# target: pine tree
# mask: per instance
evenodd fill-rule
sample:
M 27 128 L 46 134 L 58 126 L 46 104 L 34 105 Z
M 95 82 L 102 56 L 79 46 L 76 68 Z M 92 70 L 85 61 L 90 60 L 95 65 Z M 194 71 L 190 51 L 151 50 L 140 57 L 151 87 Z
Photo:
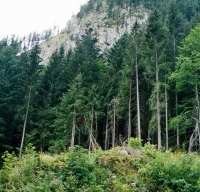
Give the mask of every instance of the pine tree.
M 150 100 L 151 105 L 150 106 L 152 111 L 156 110 L 155 111 L 155 113 L 152 117 L 152 118 L 151 122 L 155 121 L 156 123 L 158 138 L 158 148 L 161 148 L 162 144 L 161 143 L 161 131 L 162 133 L 161 126 L 161 81 L 159 75 L 159 65 L 163 63 L 164 61 L 164 56 L 166 44 L 166 33 L 162 25 L 161 20 L 161 16 L 158 10 L 156 8 L 150 15 L 148 21 L 146 33 L 146 49 L 147 61 L 146 66 L 147 74 L 148 72 L 150 77 L 151 76 L 149 80 L 150 80 L 153 86 L 153 88 Z
M 167 57 L 170 58 L 171 66 L 171 70 L 174 71 L 175 69 L 175 65 L 177 54 L 177 47 L 180 43 L 181 38 L 184 36 L 183 31 L 183 22 L 181 18 L 181 14 L 177 6 L 178 6 L 176 2 L 174 1 L 172 1 L 169 6 L 169 7 L 167 15 L 167 26 L 169 30 L 170 39 L 169 44 L 169 52 Z M 176 89 L 174 90 L 175 94 L 174 97 L 176 102 L 175 103 L 175 116 L 179 115 L 178 114 L 178 94 Z M 176 139 L 177 146 L 179 149 L 180 145 L 179 131 L 179 127 L 177 124 L 176 131 Z
M 26 108 L 24 120 L 23 126 L 22 137 L 21 142 L 19 155 L 21 156 L 24 143 L 25 133 L 27 124 L 28 116 L 30 108 L 31 98 L 33 92 L 34 86 L 38 80 L 39 75 L 38 71 L 39 72 L 42 67 L 43 66 L 39 65 L 41 61 L 41 58 L 39 57 L 40 51 L 39 45 L 37 43 L 36 45 L 31 51 L 29 57 L 28 63 L 24 63 L 25 74 L 24 75 L 23 79 L 27 89 L 26 102 Z
M 126 48 L 127 44 L 127 34 L 124 34 L 113 46 L 109 51 L 107 57 L 107 75 L 108 79 L 106 79 L 105 83 L 107 88 L 106 99 L 107 104 L 109 109 L 108 112 L 109 113 L 108 118 L 110 121 L 109 126 L 110 124 L 110 128 L 106 127 L 111 130 L 110 131 L 112 134 L 112 145 L 114 148 L 115 142 L 116 137 L 117 137 L 116 133 L 118 133 L 117 122 L 118 121 L 117 116 L 119 116 L 118 110 L 119 102 L 120 102 L 118 97 L 119 95 L 119 89 L 121 78 L 121 71 L 123 67 L 123 62 Z M 118 131 L 122 131 L 124 130 L 120 130 Z M 108 143 L 107 140 L 106 143 Z
M 52 125 L 56 116 L 55 112 L 55 108 L 60 102 L 62 94 L 67 90 L 67 82 L 65 78 L 65 64 L 64 49 L 61 45 L 60 51 L 56 50 L 50 57 L 49 62 L 44 70 L 41 80 L 36 87 L 37 93 L 34 98 L 36 101 L 34 105 L 35 110 L 32 114 L 32 119 L 35 119 L 31 124 L 32 129 L 28 136 L 28 142 L 35 143 L 35 145 L 38 149 L 47 150 L 50 145 L 49 143 L 53 140 L 54 136 L 53 135 L 53 130 Z
M 19 84 L 20 83 L 18 79 L 19 70 L 18 66 L 19 62 L 18 56 L 17 56 L 20 51 L 20 43 L 16 40 L 14 38 L 10 39 L 3 39 L 0 43 L 0 127 L 1 143 L 0 141 L 1 148 L 0 153 L 4 151 L 5 150 L 9 150 L 11 149 L 13 144 L 16 144 L 16 138 L 14 138 L 18 131 L 18 125 L 15 124 L 15 120 L 17 112 L 17 106 L 20 104 L 21 94 L 18 90 Z

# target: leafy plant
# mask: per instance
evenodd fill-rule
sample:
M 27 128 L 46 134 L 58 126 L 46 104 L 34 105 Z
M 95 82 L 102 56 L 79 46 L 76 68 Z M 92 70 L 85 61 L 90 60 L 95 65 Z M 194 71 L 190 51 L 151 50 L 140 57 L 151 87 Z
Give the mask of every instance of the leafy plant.
M 137 149 L 141 149 L 142 145 L 142 140 L 138 138 L 130 138 L 128 141 L 128 145 L 130 148 Z
M 180 153 L 174 154 L 168 151 L 164 153 L 158 152 L 157 151 L 157 155 L 155 159 L 151 159 L 144 167 L 139 170 L 140 177 L 144 180 L 147 186 L 147 188 L 151 191 L 165 191 L 171 189 L 169 190 L 176 191 L 196 191 L 200 190 L 200 189 L 198 185 L 198 180 L 200 177 L 200 160 L 193 154 L 188 154 Z

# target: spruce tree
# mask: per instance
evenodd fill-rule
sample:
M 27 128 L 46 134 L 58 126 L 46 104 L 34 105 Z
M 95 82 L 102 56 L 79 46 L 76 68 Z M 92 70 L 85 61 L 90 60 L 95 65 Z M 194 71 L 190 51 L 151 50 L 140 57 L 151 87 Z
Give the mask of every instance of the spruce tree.
M 161 20 L 161 16 L 158 10 L 156 9 L 154 10 L 153 10 L 149 17 L 147 25 L 146 34 L 146 55 L 147 59 L 146 68 L 146 75 L 148 72 L 149 79 L 147 79 L 151 82 L 152 86 L 152 90 L 150 100 L 150 106 L 153 113 L 152 119 L 151 122 L 154 123 L 150 125 L 157 128 L 158 142 L 158 148 L 161 148 L 162 144 L 161 142 L 162 140 L 161 135 L 162 131 L 161 124 L 161 78 L 159 75 L 159 70 L 160 72 L 159 65 L 164 62 L 164 58 L 166 46 L 166 33 L 163 26 L 162 25 Z
M 41 61 L 41 58 L 39 57 L 40 51 L 39 45 L 37 43 L 36 45 L 31 51 L 29 57 L 28 63 L 24 63 L 24 67 L 25 73 L 23 78 L 27 91 L 26 97 L 25 112 L 24 122 L 23 124 L 22 137 L 21 142 L 19 155 L 21 156 L 24 143 L 25 134 L 28 118 L 31 103 L 31 99 L 34 89 L 34 87 L 38 80 L 39 76 L 39 72 L 42 67 L 43 66 L 39 65 Z

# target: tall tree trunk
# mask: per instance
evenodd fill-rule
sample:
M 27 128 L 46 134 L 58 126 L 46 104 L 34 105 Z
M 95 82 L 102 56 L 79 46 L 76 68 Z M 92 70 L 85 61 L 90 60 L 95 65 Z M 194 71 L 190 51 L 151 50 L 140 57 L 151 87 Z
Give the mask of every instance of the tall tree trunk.
M 98 136 L 98 124 L 97 113 L 95 116 L 95 129 L 96 127 L 95 133 L 96 131 L 95 136 L 95 140 L 97 140 Z
M 156 108 L 157 114 L 157 121 L 158 137 L 158 149 L 162 148 L 161 147 L 161 130 L 160 115 L 160 87 L 159 82 L 158 67 L 158 57 L 157 53 L 158 54 L 156 50 L 156 56 L 155 54 L 156 58 L 156 96 L 157 100 L 156 98 L 157 102 Z
M 179 131 L 179 125 L 177 125 L 176 130 L 176 135 L 177 133 L 176 137 L 177 143 L 177 148 L 180 148 L 180 144 Z M 175 97 L 176 103 L 176 117 L 178 114 L 178 95 L 176 91 L 176 99 Z
M 166 80 L 166 76 L 165 79 L 165 118 L 166 132 L 166 149 L 167 151 L 169 147 L 168 142 L 168 97 L 167 86 L 166 82 L 167 84 Z
M 197 142 L 199 146 L 199 150 L 200 148 L 200 129 L 199 125 L 200 121 L 200 106 L 199 97 L 198 86 L 196 82 L 196 95 L 197 109 L 197 116 L 198 122 L 197 120 L 198 131 L 197 129 L 198 137 L 198 142 Z
M 137 43 L 136 45 L 136 56 L 135 60 L 136 76 L 136 89 L 137 105 L 137 126 L 138 138 L 141 139 L 141 125 L 140 118 L 141 120 L 140 113 L 140 101 L 139 97 L 140 99 L 139 92 L 139 82 L 138 71 L 138 67 L 137 52 Z
M 76 109 L 74 105 L 73 119 L 72 130 L 71 142 L 70 146 L 73 150 L 74 147 L 75 135 L 76 119 Z
M 180 144 L 179 131 L 179 125 L 177 125 L 176 130 L 176 138 L 177 148 L 180 148 Z M 176 53 L 176 39 L 174 33 L 173 35 L 173 52 L 174 56 L 173 54 L 174 58 L 174 62 L 175 61 Z M 178 95 L 177 91 L 175 96 L 176 106 L 176 116 L 178 116 Z
M 21 157 L 22 153 L 22 149 L 23 147 L 25 134 L 27 122 L 28 114 L 29 112 L 30 102 L 32 87 L 32 85 L 30 85 L 29 89 L 28 98 L 26 111 L 24 123 L 23 127 L 23 131 L 22 136 L 21 143 L 19 156 Z
M 131 138 L 131 102 L 132 96 L 131 98 L 132 92 L 132 81 L 130 81 L 129 97 L 129 104 L 128 119 L 128 139 Z
M 109 118 L 108 113 L 108 105 L 107 107 L 107 111 L 106 124 L 105 138 L 105 145 L 104 149 L 107 150 L 108 144 L 108 116 Z
M 190 138 L 189 145 L 189 152 L 192 152 L 193 147 L 196 147 L 196 151 L 198 146 L 198 151 L 200 147 L 200 130 L 199 126 L 200 116 L 200 109 L 199 94 L 197 84 L 196 82 L 195 93 L 195 97 L 197 105 L 196 108 L 196 118 L 193 117 L 193 118 L 196 122 L 195 124 L 195 128 Z
M 114 99 L 113 102 L 113 111 L 114 109 L 113 114 L 113 123 L 112 136 L 112 147 L 116 146 L 115 145 L 115 136 L 116 126 L 115 128 L 116 121 L 115 123 L 116 119 L 116 99 Z
M 93 140 L 92 142 L 93 130 L 93 121 L 94 111 L 94 107 L 92 104 L 91 115 L 91 119 L 90 132 L 90 137 L 89 135 L 90 139 L 89 146 L 89 152 L 92 146 L 92 144 Z

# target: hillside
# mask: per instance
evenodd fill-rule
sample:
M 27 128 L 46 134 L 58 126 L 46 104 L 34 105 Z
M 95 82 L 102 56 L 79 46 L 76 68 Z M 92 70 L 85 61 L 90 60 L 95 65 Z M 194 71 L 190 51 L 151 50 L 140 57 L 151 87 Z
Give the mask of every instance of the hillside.
M 101 7 L 98 11 L 94 8 L 82 17 L 80 19 L 77 14 L 73 16 L 67 23 L 66 28 L 62 30 L 59 34 L 52 38 L 42 43 L 40 46 L 42 50 L 41 53 L 41 58 L 43 59 L 43 63 L 46 63 L 48 59 L 55 50 L 60 48 L 61 45 L 63 45 L 66 53 L 71 49 L 75 48 L 76 40 L 81 39 L 85 32 L 85 30 L 90 28 L 93 29 L 93 36 L 97 37 L 98 40 L 97 45 L 100 49 L 102 53 L 112 47 L 113 44 L 126 32 L 130 33 L 133 26 L 136 20 L 140 23 L 146 22 L 148 15 L 149 11 L 142 6 L 132 7 L 119 7 L 117 6 L 113 7 L 113 12 L 117 11 L 117 16 L 113 17 L 109 17 L 107 10 L 109 6 L 104 0 Z

